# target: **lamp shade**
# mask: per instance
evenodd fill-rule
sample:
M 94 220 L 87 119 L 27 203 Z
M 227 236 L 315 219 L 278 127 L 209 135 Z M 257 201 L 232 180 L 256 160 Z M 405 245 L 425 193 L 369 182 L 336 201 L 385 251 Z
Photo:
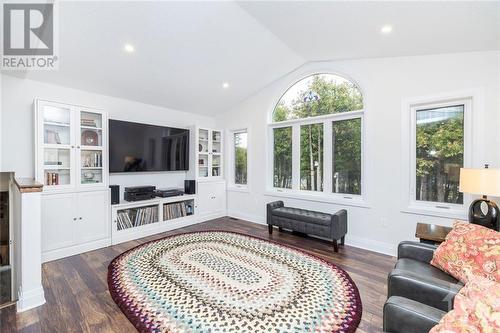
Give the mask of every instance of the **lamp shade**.
M 459 191 L 462 192 L 480 195 L 496 196 L 496 197 L 500 196 L 500 169 L 491 169 L 487 168 L 481 169 L 476 169 L 460 168 L 460 176 Z

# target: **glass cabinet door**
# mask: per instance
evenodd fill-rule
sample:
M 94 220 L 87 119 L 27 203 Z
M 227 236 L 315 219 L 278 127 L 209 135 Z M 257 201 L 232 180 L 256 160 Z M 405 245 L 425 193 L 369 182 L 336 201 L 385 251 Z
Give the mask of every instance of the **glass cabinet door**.
M 198 177 L 201 178 L 222 177 L 222 132 L 217 130 L 199 129 L 198 132 L 197 152 L 198 160 L 197 159 Z
M 93 184 L 103 184 L 103 114 L 86 111 L 80 111 L 79 137 L 80 144 L 78 154 L 79 154 L 80 170 L 80 185 Z
M 45 186 L 52 187 L 68 185 L 72 185 L 72 147 L 74 144 L 72 130 L 72 116 L 71 109 L 63 107 L 46 104 L 41 106 L 41 111 L 43 139 L 42 157 L 43 161 L 43 182 Z
M 222 161 L 221 157 L 222 151 L 222 135 L 220 131 L 212 131 L 211 150 L 211 177 L 219 177 L 223 175 L 221 173 L 222 169 Z
M 204 178 L 209 176 L 209 131 L 204 129 L 199 129 L 198 136 L 198 176 Z

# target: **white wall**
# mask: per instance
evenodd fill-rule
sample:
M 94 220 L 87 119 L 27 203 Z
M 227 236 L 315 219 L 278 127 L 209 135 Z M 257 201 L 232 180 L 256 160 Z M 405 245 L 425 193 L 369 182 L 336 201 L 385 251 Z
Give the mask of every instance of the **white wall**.
M 3 171 L 2 164 L 2 155 L 3 157 L 2 150 L 2 131 L 3 133 L 2 124 L 2 116 L 3 112 L 2 99 L 2 88 L 3 74 L 0 73 L 0 171 Z
M 34 177 L 34 139 L 33 135 L 34 119 L 33 102 L 34 98 L 39 98 L 80 105 L 103 108 L 109 113 L 109 118 L 176 127 L 185 127 L 196 125 L 213 127 L 215 122 L 213 118 L 198 115 L 136 102 L 45 83 L 3 75 L 1 81 L 3 98 L 1 102 L 2 112 L 2 119 L 0 131 L 0 146 L 2 158 L 1 170 L 10 171 L 15 171 L 17 177 Z M 109 184 L 117 184 L 126 186 L 141 185 L 154 185 L 160 187 L 177 186 L 184 187 L 183 182 L 186 176 L 186 172 L 156 172 L 158 173 L 124 174 L 111 175 Z
M 325 203 L 283 198 L 285 204 L 322 211 L 330 212 L 347 207 L 349 216 L 349 230 L 346 242 L 378 251 L 393 254 L 396 246 L 402 240 L 414 238 L 416 221 L 449 225 L 453 220 L 401 212 L 401 183 L 405 170 L 401 170 L 401 127 L 402 99 L 478 88 L 484 95 L 484 130 L 476 136 L 488 146 L 484 149 L 478 145 L 473 149 L 486 152 L 483 160 L 478 153 L 473 166 L 480 166 L 485 162 L 492 163 L 492 167 L 500 167 L 499 139 L 499 64 L 500 52 L 484 52 L 427 56 L 370 59 L 316 63 L 308 64 L 280 79 L 227 112 L 217 117 L 217 125 L 229 130 L 250 127 L 250 150 L 249 154 L 250 172 L 250 193 L 228 192 L 228 211 L 230 215 L 263 223 L 265 219 L 265 203 L 280 199 L 266 194 L 266 125 L 268 117 L 280 97 L 289 86 L 302 77 L 315 72 L 330 72 L 342 74 L 357 82 L 364 94 L 365 103 L 366 151 L 366 170 L 365 189 L 368 208 L 350 207 Z

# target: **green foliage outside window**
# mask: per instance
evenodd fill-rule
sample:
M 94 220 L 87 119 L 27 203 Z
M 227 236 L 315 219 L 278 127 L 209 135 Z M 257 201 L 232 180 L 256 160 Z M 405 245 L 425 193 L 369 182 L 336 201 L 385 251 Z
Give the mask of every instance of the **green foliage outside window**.
M 300 81 L 286 92 L 280 100 L 273 113 L 273 122 L 307 118 L 359 110 L 363 109 L 363 101 L 361 93 L 355 84 L 338 76 L 327 74 L 317 74 Z M 334 193 L 344 190 L 351 191 L 342 193 L 360 194 L 361 162 L 361 127 L 361 122 L 358 118 L 357 121 L 345 121 L 337 129 L 336 142 L 343 147 L 334 148 L 334 158 L 339 177 L 343 177 L 340 186 L 334 187 Z M 302 125 L 300 131 L 301 136 L 300 145 L 300 189 L 304 190 L 323 191 L 324 176 L 329 177 L 333 175 L 323 175 L 323 123 L 308 125 Z M 291 188 L 292 170 L 292 136 L 291 126 L 287 129 L 274 129 L 274 174 L 273 181 L 274 187 Z M 355 162 L 360 165 L 354 167 Z
M 333 193 L 361 194 L 361 118 L 350 119 L 335 122 L 332 124 L 333 140 Z
M 291 145 L 292 137 L 292 127 L 285 127 L 283 128 L 278 128 L 274 129 L 274 159 L 273 157 L 274 165 L 273 169 L 274 173 L 273 186 L 279 188 L 292 188 L 292 143 Z
M 235 163 L 235 184 L 243 185 L 247 184 L 247 132 L 234 133 Z
M 416 199 L 423 201 L 463 204 L 463 195 L 458 191 L 459 183 L 459 172 L 464 163 L 463 153 L 464 149 L 464 105 L 417 111 L 416 146 Z

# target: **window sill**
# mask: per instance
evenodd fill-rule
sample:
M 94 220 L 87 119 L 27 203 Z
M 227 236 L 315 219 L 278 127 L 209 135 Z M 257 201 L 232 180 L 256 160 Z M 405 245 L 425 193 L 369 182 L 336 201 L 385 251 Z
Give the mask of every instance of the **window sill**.
M 445 209 L 441 209 L 429 206 L 413 205 L 409 205 L 411 206 L 406 207 L 401 210 L 403 213 L 419 215 L 437 217 L 453 219 L 468 220 L 468 214 L 467 210 L 463 209 L 455 208 Z
M 362 196 L 352 195 L 352 199 L 343 198 L 343 197 L 335 195 L 330 195 L 322 193 L 308 193 L 304 191 L 299 192 L 290 190 L 281 190 L 271 189 L 265 191 L 265 195 L 270 196 L 277 197 L 281 197 L 318 202 L 349 206 L 365 208 L 371 208 L 368 203 L 364 200 Z
M 230 185 L 227 187 L 227 191 L 238 192 L 246 193 L 250 193 L 250 191 L 248 187 L 246 186 L 240 186 Z

